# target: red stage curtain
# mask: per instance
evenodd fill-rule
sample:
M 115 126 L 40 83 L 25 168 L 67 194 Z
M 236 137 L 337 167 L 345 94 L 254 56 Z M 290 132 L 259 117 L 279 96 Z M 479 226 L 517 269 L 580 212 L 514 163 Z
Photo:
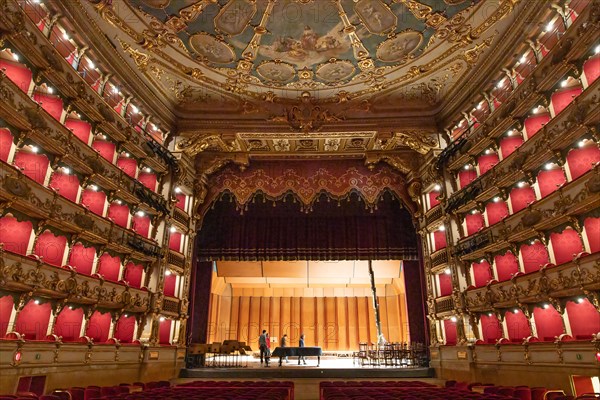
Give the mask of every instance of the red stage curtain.
M 92 315 L 89 322 L 85 335 L 93 339 L 95 343 L 103 343 L 107 341 L 109 333 L 111 321 L 111 316 L 109 312 L 102 314 L 98 311 L 95 311 Z
M 175 295 L 177 275 L 176 275 L 172 273 L 170 275 L 166 275 L 164 279 L 164 288 L 163 292 L 165 296 L 170 296 L 175 297 Z
M 526 138 L 528 139 L 532 137 L 546 124 L 550 121 L 550 114 L 548 113 L 532 116 L 528 118 L 524 122 L 524 128 L 523 132 Z
M 434 251 L 436 251 L 446 247 L 447 246 L 446 237 L 445 231 L 441 231 L 437 230 L 438 231 L 433 232 L 434 240 Z
M 27 93 L 31 85 L 32 81 L 32 73 L 25 65 L 15 62 L 10 61 L 5 59 L 0 59 L 0 70 L 4 70 L 4 72 L 8 78 L 24 92 Z
M 152 173 L 142 172 L 141 171 L 137 179 L 146 187 L 156 193 L 157 178 L 156 174 Z
M 459 184 L 460 188 L 464 188 L 466 186 L 471 182 L 477 178 L 477 173 L 474 169 L 471 169 L 467 170 L 461 170 L 458 175 L 459 179 Z
M 77 175 L 71 174 L 66 174 L 57 171 L 52 174 L 50 181 L 49 186 L 54 189 L 62 196 L 71 201 L 76 202 L 80 184 L 79 180 Z
M 111 256 L 107 253 L 106 253 L 99 257 L 98 264 L 97 273 L 102 275 L 107 280 L 113 281 L 117 282 L 119 278 L 120 266 L 120 258 Z
M 562 168 L 558 168 L 550 170 L 543 170 L 538 173 L 537 178 L 538 185 L 540 190 L 540 194 L 542 198 L 552 193 L 565 183 L 566 181 Z
M 67 119 L 65 122 L 65 126 L 73 132 L 75 136 L 88 145 L 91 133 L 91 125 L 85 121 L 74 119 Z
M 42 108 L 58 121 L 60 121 L 62 116 L 63 110 L 63 103 L 62 99 L 58 96 L 48 95 L 40 93 L 35 93 L 33 98 L 36 102 L 40 103 Z
M 440 297 L 442 296 L 446 296 L 452 294 L 452 280 L 451 275 L 443 273 L 441 274 L 437 274 L 440 288 Z
M 182 193 L 179 193 L 175 195 L 175 196 L 177 200 L 176 207 L 180 209 L 185 211 L 186 210 L 185 208 L 186 200 L 187 196 L 186 195 Z M 145 186 L 147 186 L 146 183 Z
M 473 272 L 474 278 L 474 286 L 479 288 L 485 286 L 489 281 L 493 279 L 490 273 L 490 264 L 486 261 L 479 263 L 472 263 Z
M 495 315 L 490 316 L 483 314 L 480 318 L 482 328 L 483 340 L 486 343 L 496 343 L 497 340 L 503 338 L 503 332 L 501 323 Z
M 0 160 L 8 163 L 8 160 L 13 143 L 13 138 L 11 133 L 8 129 L 4 128 L 0 128 Z
M 527 318 L 520 309 L 516 314 L 512 311 L 507 311 L 505 315 L 506 327 L 507 327 L 508 339 L 515 342 L 521 342 L 525 338 L 531 335 L 531 330 Z
M 550 238 L 555 259 L 555 264 L 558 265 L 572 261 L 574 256 L 582 252 L 583 250 L 582 244 L 578 233 L 573 229 L 566 229 L 561 233 L 551 233 Z
M 34 253 L 42 258 L 43 261 L 51 265 L 60 266 L 63 264 L 63 259 L 67 242 L 67 238 L 63 236 L 56 236 L 49 231 L 47 231 L 39 235 L 35 248 Z
M 77 341 L 80 336 L 81 327 L 83 322 L 83 309 L 79 308 L 71 310 L 69 307 L 65 307 L 58 316 L 56 320 L 55 329 L 54 333 L 59 336 L 62 336 L 62 340 L 65 342 L 70 342 Z
M 10 321 L 11 314 L 13 309 L 13 297 L 8 295 L 4 295 L 6 296 L 0 297 L 0 338 L 3 338 L 8 332 Z
M 446 319 L 445 321 L 444 319 L 445 342 L 446 345 L 455 345 L 457 342 L 457 334 L 456 323 L 451 321 L 450 319 Z
M 128 157 L 124 157 L 122 156 L 117 159 L 117 166 L 122 169 L 125 173 L 131 177 L 135 178 L 137 170 L 137 163 L 135 159 Z
M 143 267 L 142 265 L 137 265 L 131 262 L 126 265 L 124 276 L 124 280 L 128 282 L 131 287 L 140 288 L 142 283 L 142 279 Z
M 162 344 L 170 344 L 170 336 L 172 320 L 168 319 L 166 319 L 160 322 L 159 335 L 159 343 Z
M 522 245 L 520 248 L 522 263 L 523 261 L 524 272 L 527 273 L 533 272 L 539 270 L 541 266 L 548 264 L 550 262 L 548 252 L 546 247 L 540 241 L 536 241 L 531 245 Z
M 545 341 L 554 341 L 556 336 L 559 336 L 564 333 L 562 318 L 556 309 L 552 306 L 548 304 L 547 308 L 543 308 L 535 307 L 533 313 L 538 339 Z
M 95 191 L 90 189 L 82 190 L 81 204 L 86 206 L 92 212 L 98 215 L 102 216 L 104 212 L 104 208 L 106 200 L 106 194 L 101 191 Z
M 21 169 L 24 174 L 40 184 L 44 184 L 49 165 L 49 160 L 45 155 L 32 153 L 24 151 L 18 151 L 15 155 L 13 163 L 16 166 Z
M 90 275 L 92 271 L 96 248 L 92 247 L 85 247 L 82 243 L 77 243 L 72 247 L 69 261 L 69 265 L 75 268 L 79 274 L 83 274 Z
M 498 281 L 505 281 L 510 279 L 513 275 L 519 271 L 517 258 L 510 252 L 503 255 L 499 255 L 495 256 L 494 260 L 498 277 Z
M 139 234 L 144 237 L 148 237 L 150 228 L 150 218 L 147 216 L 143 216 L 133 215 L 132 229 Z
M 126 317 L 123 315 L 118 321 L 115 328 L 115 333 L 114 337 L 122 343 L 132 343 L 133 339 L 134 332 L 136 321 L 134 316 L 130 316 Z
M 491 169 L 499 162 L 499 158 L 497 154 L 486 154 L 488 155 L 483 155 L 478 158 L 477 161 L 479 168 L 479 175 L 483 175 L 484 174 Z
M 23 255 L 27 254 L 28 247 L 33 227 L 31 222 L 27 221 L 19 222 L 16 218 L 9 216 L 0 218 L 0 243 L 3 243 L 4 250 L 16 253 Z
M 128 224 L 130 212 L 129 207 L 125 204 L 118 204 L 113 202 L 109 205 L 108 209 L 107 216 L 114 221 L 115 224 L 124 228 L 128 228 Z
M 584 223 L 585 233 L 589 243 L 590 248 L 590 252 L 593 253 L 600 251 L 600 218 L 595 218 L 591 217 L 585 219 Z
M 571 88 L 563 89 L 554 93 L 551 97 L 551 106 L 553 109 L 555 115 L 557 115 L 563 110 L 577 97 L 582 93 L 582 87 Z
M 589 59 L 584 63 L 583 70 L 583 77 L 587 83 L 588 86 L 592 84 L 600 75 L 600 55 L 596 55 Z
M 484 227 L 485 227 L 485 223 L 483 215 L 479 213 L 474 214 L 470 214 L 465 215 L 465 221 L 466 225 L 467 237 L 477 232 Z
M 430 208 L 432 208 L 439 204 L 438 196 L 440 196 L 440 192 L 438 191 L 432 191 L 431 193 L 430 191 L 428 195 L 429 199 L 429 204 Z
M 503 158 L 507 158 L 511 154 L 518 148 L 523 144 L 523 138 L 520 136 L 509 136 L 511 137 L 506 137 L 502 139 L 500 143 L 500 147 L 501 153 Z
M 51 303 L 35 304 L 35 299 L 31 299 L 25 306 L 18 315 L 15 326 L 15 331 L 25 335 L 25 339 L 30 340 L 42 340 L 46 338 L 51 312 Z
M 493 225 L 499 222 L 509 215 L 508 207 L 505 201 L 499 201 L 497 202 L 491 202 L 486 204 L 486 209 L 488 220 L 489 226 Z
M 516 213 L 521 210 L 527 207 L 527 205 L 536 201 L 535 190 L 531 187 L 525 187 L 521 188 L 513 188 L 510 194 L 510 199 L 513 213 Z
M 596 144 L 582 148 L 572 149 L 567 156 L 567 162 L 572 180 L 574 180 L 581 176 L 593 168 L 593 166 L 600 162 L 600 150 Z
M 569 301 L 566 305 L 567 312 L 573 338 L 590 340 L 593 334 L 600 332 L 600 314 L 590 302 L 584 297 L 582 303 Z
M 182 235 L 181 233 L 176 231 L 177 232 L 170 232 L 169 244 L 169 248 L 174 251 L 181 252 L 181 245 Z
M 113 143 L 108 141 L 95 139 L 92 144 L 92 148 L 96 150 L 100 155 L 102 157 L 111 163 L 113 163 L 116 150 L 116 145 Z

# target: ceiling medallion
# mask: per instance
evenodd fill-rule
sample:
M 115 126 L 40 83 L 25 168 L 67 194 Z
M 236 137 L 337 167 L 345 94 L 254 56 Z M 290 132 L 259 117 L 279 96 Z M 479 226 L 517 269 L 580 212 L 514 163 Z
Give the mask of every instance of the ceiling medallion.
M 256 12 L 256 5 L 255 1 L 249 0 L 230 0 L 220 11 L 214 21 L 215 28 L 217 31 L 230 36 L 236 36 L 243 32 Z
M 203 59 L 216 64 L 228 64 L 236 60 L 235 50 L 228 44 L 205 32 L 201 32 L 192 36 L 189 41 L 191 46 Z
M 396 16 L 387 5 L 380 0 L 359 0 L 354 7 L 355 12 L 361 20 L 364 26 L 373 34 L 384 35 L 389 32 L 391 32 L 397 27 L 397 18 Z
M 352 76 L 355 72 L 355 68 L 351 61 L 345 60 L 330 59 L 327 63 L 320 64 L 316 69 L 316 76 L 320 79 L 328 83 L 335 83 L 346 80 Z
M 275 60 L 273 61 L 266 61 L 261 63 L 256 69 L 257 73 L 265 80 L 270 82 L 283 84 L 290 81 L 295 78 L 296 73 L 294 68 L 291 64 L 284 62 L 280 60 Z
M 406 62 L 410 54 L 418 48 L 423 40 L 423 35 L 419 32 L 410 30 L 398 34 L 391 37 L 378 45 L 377 50 L 377 56 L 380 61 L 387 62 Z

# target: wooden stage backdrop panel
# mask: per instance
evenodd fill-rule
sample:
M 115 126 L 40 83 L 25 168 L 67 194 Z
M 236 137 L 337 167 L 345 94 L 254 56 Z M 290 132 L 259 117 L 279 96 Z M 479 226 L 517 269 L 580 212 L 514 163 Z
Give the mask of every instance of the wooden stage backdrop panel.
M 299 334 L 304 333 L 306 346 L 320 346 L 326 351 L 338 351 L 357 350 L 359 341 L 375 342 L 377 338 L 372 298 L 367 296 L 340 297 L 236 296 L 227 290 L 222 294 L 212 294 L 211 299 L 211 307 L 209 331 L 209 342 L 219 342 L 230 339 L 248 342 L 254 351 L 258 349 L 258 337 L 262 329 L 267 329 L 275 340 L 271 348 L 278 346 L 282 335 L 287 332 L 290 346 L 298 346 Z M 408 341 L 408 325 L 404 295 L 403 293 L 379 297 L 382 329 L 387 340 L 393 342 Z

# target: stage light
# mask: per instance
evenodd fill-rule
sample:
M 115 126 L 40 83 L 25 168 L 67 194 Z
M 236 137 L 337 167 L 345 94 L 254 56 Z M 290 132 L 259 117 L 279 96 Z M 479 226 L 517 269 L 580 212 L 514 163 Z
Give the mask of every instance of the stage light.
M 486 261 L 485 259 L 482 259 L 478 262 L 481 263 L 482 263 Z
M 477 214 L 478 211 L 475 209 L 471 211 L 472 216 L 473 215 Z
M 130 153 L 126 152 L 122 155 L 124 155 L 124 157 L 129 158 L 130 157 Z
M 439 191 L 441 190 L 441 186 L 440 184 L 436 184 L 434 187 L 434 191 Z
M 119 205 L 122 205 L 122 201 L 120 199 L 116 199 L 118 200 L 115 200 L 115 203 Z
M 536 114 L 538 113 L 541 106 L 537 106 L 533 109 L 533 113 Z
M 69 306 L 69 309 L 72 310 L 73 310 L 73 306 Z
M 444 271 L 444 274 L 449 275 L 451 275 L 451 271 L 450 268 L 446 268 Z
M 486 155 L 489 155 L 491 153 L 490 149 L 486 149 L 485 152 Z
M 514 130 L 510 129 L 512 130 L 508 130 L 507 132 L 507 136 L 512 136 L 514 134 Z
M 488 317 L 492 317 L 493 314 L 492 313 L 488 313 Z
M 119 89 L 115 86 L 113 86 L 112 91 L 113 94 L 117 94 L 119 93 Z
M 128 314 L 125 314 L 124 317 L 127 318 L 129 317 Z

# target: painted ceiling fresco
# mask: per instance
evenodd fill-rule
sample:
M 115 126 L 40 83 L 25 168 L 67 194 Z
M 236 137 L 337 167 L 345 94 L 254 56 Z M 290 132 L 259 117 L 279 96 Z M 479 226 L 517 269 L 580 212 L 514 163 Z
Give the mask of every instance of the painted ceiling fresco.
M 253 60 L 252 75 L 264 83 L 284 85 L 298 79 L 298 75 L 309 75 L 319 82 L 329 85 L 351 80 L 361 71 L 360 61 L 369 57 L 376 67 L 396 67 L 419 57 L 436 43 L 436 28 L 474 5 L 468 0 L 395 0 L 391 1 L 373 0 L 343 0 L 338 3 L 326 0 L 284 0 L 274 1 L 260 0 L 202 1 L 180 0 L 132 0 L 131 5 L 167 25 L 173 26 L 191 58 L 215 68 L 236 68 L 239 59 Z

